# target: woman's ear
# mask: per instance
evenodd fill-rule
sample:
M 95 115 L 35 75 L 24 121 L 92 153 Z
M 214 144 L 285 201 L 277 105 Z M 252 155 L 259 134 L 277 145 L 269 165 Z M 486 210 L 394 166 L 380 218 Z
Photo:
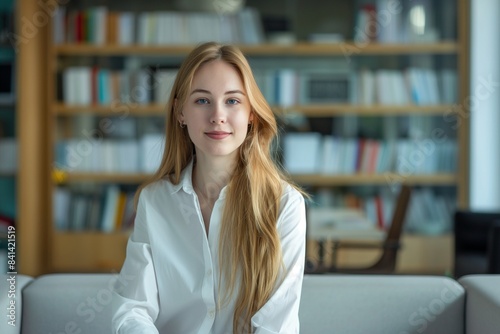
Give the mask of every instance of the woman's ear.
M 253 123 L 254 118 L 254 114 L 253 111 L 251 111 L 249 117 L 249 125 L 252 121 Z
M 184 122 L 184 116 L 182 112 L 177 112 L 178 101 L 176 97 L 173 102 L 173 112 L 175 112 L 177 116 L 177 119 L 180 124 L 183 124 Z

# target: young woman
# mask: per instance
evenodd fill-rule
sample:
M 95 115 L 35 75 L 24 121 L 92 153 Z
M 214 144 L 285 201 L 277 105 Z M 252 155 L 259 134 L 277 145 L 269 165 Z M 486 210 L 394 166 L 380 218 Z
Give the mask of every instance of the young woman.
M 181 65 L 167 106 L 166 143 L 161 165 L 151 180 L 139 189 L 137 211 L 134 230 L 128 242 L 126 259 L 120 274 L 120 287 L 115 290 L 113 326 L 116 333 L 164 333 L 173 334 L 206 333 L 299 333 L 298 313 L 305 259 L 305 206 L 302 194 L 287 182 L 271 159 L 270 145 L 278 130 L 273 113 L 258 88 L 246 59 L 236 47 L 207 42 L 194 49 Z

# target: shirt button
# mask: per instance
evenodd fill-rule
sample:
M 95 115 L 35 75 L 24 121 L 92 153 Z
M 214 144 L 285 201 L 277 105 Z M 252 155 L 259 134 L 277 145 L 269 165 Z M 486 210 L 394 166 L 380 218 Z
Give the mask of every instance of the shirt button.
M 207 269 L 206 276 L 212 276 L 212 271 L 210 268 L 208 271 Z
M 215 316 L 215 311 L 214 310 L 210 310 L 208 314 L 210 318 L 214 318 Z

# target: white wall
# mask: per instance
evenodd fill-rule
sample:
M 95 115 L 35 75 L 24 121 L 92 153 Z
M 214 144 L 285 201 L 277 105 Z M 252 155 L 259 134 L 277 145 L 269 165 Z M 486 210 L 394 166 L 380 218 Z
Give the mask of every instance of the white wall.
M 482 0 L 478 1 L 472 0 L 471 5 L 471 71 L 470 94 L 471 102 L 470 171 L 470 209 L 475 210 L 500 211 L 500 206 L 500 18 L 500 0 Z

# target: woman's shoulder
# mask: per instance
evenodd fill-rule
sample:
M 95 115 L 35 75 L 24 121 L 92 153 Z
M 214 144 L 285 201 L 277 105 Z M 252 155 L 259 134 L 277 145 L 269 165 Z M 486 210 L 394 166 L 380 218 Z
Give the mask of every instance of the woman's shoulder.
M 287 203 L 288 202 L 304 202 L 304 197 L 302 192 L 297 188 L 286 181 L 282 181 L 282 194 L 281 199 L 282 205 Z
M 160 196 L 164 196 L 173 193 L 173 185 L 168 178 L 158 180 L 154 181 L 146 185 L 141 191 L 139 197 L 140 200 L 149 200 L 153 198 L 156 198 Z
M 285 181 L 284 181 L 279 213 L 278 223 L 277 225 L 281 232 L 286 231 L 296 228 L 299 226 L 305 225 L 305 200 L 303 195 L 301 191 L 292 185 Z

